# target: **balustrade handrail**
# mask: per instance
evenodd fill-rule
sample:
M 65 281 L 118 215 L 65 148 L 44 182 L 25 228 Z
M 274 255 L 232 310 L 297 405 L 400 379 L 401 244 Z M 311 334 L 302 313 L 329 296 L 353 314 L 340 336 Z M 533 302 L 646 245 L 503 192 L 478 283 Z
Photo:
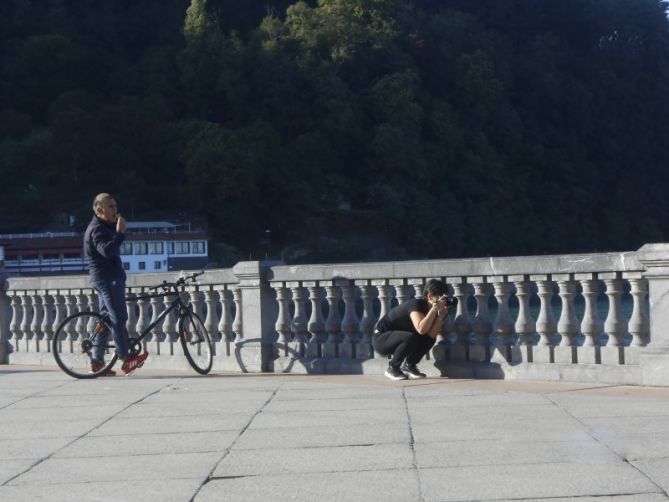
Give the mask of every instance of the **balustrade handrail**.
M 271 267 L 269 280 L 273 282 L 284 282 L 343 279 L 353 280 L 398 279 L 429 277 L 481 277 L 560 274 L 605 273 L 618 272 L 640 272 L 645 269 L 637 259 L 635 252 L 602 253 L 483 258 L 361 263 L 310 265 L 279 265 Z

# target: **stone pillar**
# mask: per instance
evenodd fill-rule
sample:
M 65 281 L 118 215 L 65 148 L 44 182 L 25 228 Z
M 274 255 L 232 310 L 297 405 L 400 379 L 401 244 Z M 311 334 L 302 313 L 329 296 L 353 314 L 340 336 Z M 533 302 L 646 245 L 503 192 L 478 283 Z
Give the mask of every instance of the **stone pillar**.
M 541 302 L 540 312 L 536 323 L 537 331 L 540 336 L 538 344 L 534 349 L 534 362 L 541 362 L 545 363 L 550 362 L 554 362 L 554 336 L 557 329 L 557 325 L 552 309 L 553 287 L 554 283 L 550 276 L 531 276 L 531 279 L 536 280 L 538 291 L 538 295 Z
M 22 297 L 17 294 L 15 291 L 11 299 L 12 316 L 9 328 L 11 333 L 12 347 L 12 351 L 18 351 L 20 347 L 19 342 L 21 338 L 22 334 L 21 328 L 23 312 L 22 303 Z
M 494 325 L 495 343 L 493 347 L 494 351 L 491 355 L 491 360 L 503 363 L 511 360 L 510 350 L 512 343 L 512 337 L 514 330 L 514 324 L 511 318 L 508 304 L 511 292 L 512 285 L 508 282 L 507 277 L 493 277 L 494 295 L 497 301 L 497 313 Z
M 536 332 L 536 323 L 531 314 L 530 307 L 530 301 L 533 290 L 533 283 L 529 281 L 529 276 L 528 275 L 510 277 L 508 279 L 514 281 L 516 289 L 516 293 L 519 303 L 519 312 L 514 326 L 518 336 L 517 344 L 512 349 L 512 361 L 514 364 L 519 363 L 529 363 L 533 362 L 533 347 L 532 338 Z
M 233 329 L 237 335 L 235 343 L 235 355 L 242 371 L 247 372 L 274 372 L 274 361 L 277 356 L 276 349 L 277 333 L 274 326 L 278 315 L 278 306 L 275 299 L 275 292 L 270 286 L 266 278 L 267 270 L 273 263 L 269 262 L 250 261 L 237 263 L 231 270 L 239 281 L 238 286 L 235 290 L 235 302 L 237 310 Z
M 43 318 L 42 320 L 41 331 L 43 335 L 43 341 L 41 349 L 42 352 L 50 352 L 51 350 L 50 342 L 53 337 L 55 329 L 54 325 L 55 311 L 54 313 L 55 301 L 54 296 L 49 293 L 49 291 L 45 291 L 43 298 Z
M 377 287 L 380 306 L 379 319 L 383 318 L 392 308 L 392 301 L 394 294 L 394 288 L 390 285 L 388 280 L 375 280 L 371 283 Z M 387 357 L 374 351 L 374 358 L 387 359 Z
M 230 343 L 234 341 L 234 333 L 232 329 L 232 317 L 231 312 L 232 298 L 232 294 L 225 285 L 219 285 L 214 287 L 218 293 L 221 306 L 221 314 L 218 326 L 218 332 L 222 335 L 219 344 L 220 350 L 217 351 L 217 355 L 225 354 L 226 356 L 230 356 Z
M 663 243 L 657 244 L 645 244 L 637 253 L 637 259 L 643 266 L 645 270 L 643 275 L 648 281 L 648 286 L 650 306 L 650 335 L 648 344 L 642 349 L 640 360 L 643 385 L 669 386 L 669 244 Z
M 573 275 L 569 274 L 563 274 L 552 277 L 558 281 L 559 291 L 559 295 L 562 301 L 562 305 L 561 314 L 557 326 L 558 331 L 561 337 L 559 346 L 555 348 L 554 356 L 556 363 L 577 363 L 577 337 L 580 331 L 580 327 L 576 316 L 575 307 L 575 298 L 577 294 L 577 289 L 578 283 L 574 281 Z
M 24 351 L 29 352 L 32 344 L 31 339 L 34 335 L 30 330 L 32 316 L 34 315 L 34 311 L 32 307 L 32 300 L 28 293 L 29 292 L 23 292 L 22 299 L 22 304 L 23 310 L 20 328 L 23 338 Z

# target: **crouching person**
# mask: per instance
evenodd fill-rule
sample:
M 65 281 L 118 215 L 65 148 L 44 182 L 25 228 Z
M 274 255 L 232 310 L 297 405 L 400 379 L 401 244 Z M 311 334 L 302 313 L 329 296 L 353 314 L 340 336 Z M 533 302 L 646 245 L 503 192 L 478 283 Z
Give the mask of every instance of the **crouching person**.
M 441 280 L 431 279 L 425 284 L 423 298 L 415 298 L 404 302 L 394 308 L 378 321 L 373 337 L 373 347 L 378 353 L 390 357 L 389 366 L 384 375 L 392 380 L 417 379 L 427 377 L 418 369 L 417 365 L 433 346 L 437 336 L 440 332 L 449 307 L 454 300 L 447 297 L 447 285 Z

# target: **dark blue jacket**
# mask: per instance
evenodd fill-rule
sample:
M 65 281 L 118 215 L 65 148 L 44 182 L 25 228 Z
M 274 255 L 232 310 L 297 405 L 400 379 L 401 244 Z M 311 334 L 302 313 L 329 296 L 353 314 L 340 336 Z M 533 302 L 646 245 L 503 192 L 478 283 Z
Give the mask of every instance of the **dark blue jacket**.
M 116 225 L 106 223 L 98 217 L 94 216 L 87 228 L 84 237 L 84 255 L 89 264 L 89 270 L 91 283 L 103 280 L 117 280 L 126 281 L 126 276 L 120 256 L 120 248 L 125 239 L 125 235 L 116 231 Z

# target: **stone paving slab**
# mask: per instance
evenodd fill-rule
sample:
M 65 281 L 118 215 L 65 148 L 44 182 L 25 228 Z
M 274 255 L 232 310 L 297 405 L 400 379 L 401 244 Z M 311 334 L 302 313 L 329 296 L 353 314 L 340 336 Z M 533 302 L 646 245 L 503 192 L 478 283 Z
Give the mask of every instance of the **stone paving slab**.
M 227 431 L 216 431 L 210 432 L 182 432 L 170 434 L 137 434 L 110 436 L 86 436 L 54 454 L 54 458 L 68 458 L 101 457 L 182 453 L 222 452 L 230 447 L 239 434 L 237 430 Z
M 248 450 L 232 450 L 217 467 L 213 477 L 236 476 L 255 476 L 273 474 L 287 474 L 341 472 L 350 472 L 371 470 L 412 469 L 413 454 L 409 444 L 402 443 L 381 444 L 357 446 Z
M 643 472 L 666 492 L 669 491 L 669 458 L 663 458 L 659 459 L 653 459 L 637 460 L 633 462 L 633 465 L 638 468 Z
M 629 494 L 661 493 L 661 489 L 632 466 L 622 462 L 618 465 L 582 463 L 553 463 L 529 465 L 493 465 L 481 467 L 443 468 L 424 469 L 419 472 L 425 502 L 444 502 L 470 500 L 489 500 L 564 497 L 597 496 Z
M 385 424 L 381 427 L 374 424 L 362 425 L 342 425 L 327 427 L 301 427 L 293 430 L 287 429 L 247 429 L 234 447 L 241 449 L 290 448 L 297 448 L 327 446 L 348 446 L 369 444 L 410 442 L 410 434 L 407 425 L 403 424 Z
M 50 458 L 40 463 L 28 472 L 7 484 L 11 486 L 22 485 L 39 485 L 48 486 L 61 483 L 93 483 L 109 481 L 123 482 L 127 480 L 131 481 L 165 479 L 205 479 L 212 467 L 222 457 L 218 451 L 213 453 L 201 453 L 142 455 L 111 457 L 57 458 Z
M 215 479 L 206 484 L 195 498 L 195 502 L 239 502 L 260 501 L 283 502 L 306 501 L 331 502 L 419 501 L 419 487 L 415 472 L 408 470 L 391 470 L 386 471 L 331 473 L 321 473 L 298 475 L 255 476 L 229 479 Z
M 76 439 L 78 438 L 66 436 L 59 438 L 19 439 L 10 439 L 0 440 L 0 458 L 12 460 L 27 459 L 35 459 L 44 458 L 53 453 L 59 450 Z
M 394 382 L 379 376 L 341 375 L 246 375 L 218 373 L 204 378 L 187 372 L 141 369 L 131 377 L 78 381 L 53 370 L 0 366 L 0 409 L 0 500 L 14 502 L 41 500 L 160 501 L 211 500 L 417 502 L 461 500 L 549 500 L 635 502 L 669 500 L 669 430 L 669 389 L 553 383 L 440 379 Z
M 439 467 L 491 466 L 506 464 L 531 465 L 543 463 L 558 463 L 579 462 L 586 458 L 595 463 L 603 463 L 618 464 L 622 462 L 621 458 L 602 444 L 594 440 L 555 442 L 543 442 L 511 441 L 496 439 L 489 440 L 433 442 L 419 443 L 415 445 L 417 466 L 426 468 Z
M 64 501 L 111 502 L 188 502 L 201 485 L 201 479 L 155 479 L 157 480 L 126 481 L 121 489 L 118 482 L 100 481 L 93 484 L 88 483 L 54 484 L 45 486 L 41 485 L 0 486 L 0 500 L 15 502 L 45 502 Z
M 132 431 L 133 434 L 140 434 L 193 432 L 239 430 L 247 424 L 249 419 L 248 414 L 241 413 L 232 415 L 202 415 L 183 417 L 153 417 L 131 418 L 119 418 L 105 423 L 91 432 L 89 436 L 112 436 L 125 435 Z

